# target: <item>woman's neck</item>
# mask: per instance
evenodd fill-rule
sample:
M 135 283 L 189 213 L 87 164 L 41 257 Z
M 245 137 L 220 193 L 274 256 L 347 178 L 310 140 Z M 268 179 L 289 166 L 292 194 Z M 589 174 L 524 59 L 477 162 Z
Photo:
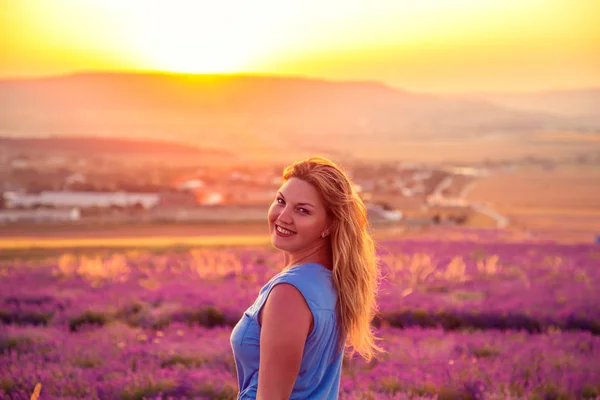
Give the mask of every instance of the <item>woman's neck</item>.
M 332 271 L 333 266 L 333 260 L 331 248 L 328 241 L 327 245 L 319 246 L 316 248 L 306 251 L 296 252 L 297 253 L 284 252 L 284 259 L 285 265 L 284 270 L 300 264 L 309 263 L 317 263 Z

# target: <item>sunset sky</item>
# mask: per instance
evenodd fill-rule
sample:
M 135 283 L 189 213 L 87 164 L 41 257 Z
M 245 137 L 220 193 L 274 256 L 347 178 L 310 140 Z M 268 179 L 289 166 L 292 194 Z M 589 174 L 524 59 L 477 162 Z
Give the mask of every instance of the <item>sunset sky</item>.
M 0 78 L 59 74 L 94 70 L 142 70 L 207 73 L 250 73 L 309 76 L 340 80 L 378 80 L 400 88 L 424 92 L 523 91 L 568 88 L 600 87 L 600 0 L 333 0 L 221 0 L 217 1 L 189 0 L 0 0 Z

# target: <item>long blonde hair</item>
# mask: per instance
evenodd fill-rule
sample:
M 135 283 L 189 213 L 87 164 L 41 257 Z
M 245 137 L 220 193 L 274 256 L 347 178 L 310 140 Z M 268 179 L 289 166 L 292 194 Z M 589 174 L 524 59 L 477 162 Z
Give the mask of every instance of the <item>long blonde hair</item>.
M 340 350 L 345 343 L 351 354 L 357 353 L 369 362 L 381 349 L 376 343 L 376 338 L 371 327 L 371 322 L 377 311 L 376 295 L 380 277 L 374 242 L 370 234 L 366 208 L 343 169 L 330 160 L 319 156 L 314 156 L 302 161 L 295 162 L 283 171 L 283 182 L 295 177 L 313 185 L 322 196 L 328 213 L 332 221 L 330 232 L 333 261 L 333 283 L 337 293 L 337 318 L 339 326 Z

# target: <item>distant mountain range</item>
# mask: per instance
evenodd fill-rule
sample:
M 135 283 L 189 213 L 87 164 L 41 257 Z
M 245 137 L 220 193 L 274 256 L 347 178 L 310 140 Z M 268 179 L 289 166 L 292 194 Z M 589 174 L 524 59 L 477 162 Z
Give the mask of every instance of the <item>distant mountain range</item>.
M 591 106 L 591 102 L 600 97 L 600 90 L 543 93 L 528 95 L 508 95 L 480 94 L 455 98 L 406 92 L 375 82 L 339 82 L 293 77 L 108 73 L 90 73 L 46 78 L 5 80 L 0 82 L 0 135 L 22 138 L 40 136 L 111 136 L 130 139 L 166 140 L 194 146 L 216 148 L 234 151 L 283 152 L 291 149 L 313 151 L 332 149 L 354 153 L 367 145 L 373 148 L 390 146 L 399 141 L 410 140 L 465 139 L 493 134 L 522 135 L 542 130 L 600 132 L 599 112 Z
M 459 99 L 482 100 L 510 109 L 533 112 L 539 112 L 574 118 L 578 120 L 579 124 L 597 128 L 600 124 L 600 88 L 593 89 L 544 91 L 528 93 L 482 93 L 468 94 L 453 97 Z

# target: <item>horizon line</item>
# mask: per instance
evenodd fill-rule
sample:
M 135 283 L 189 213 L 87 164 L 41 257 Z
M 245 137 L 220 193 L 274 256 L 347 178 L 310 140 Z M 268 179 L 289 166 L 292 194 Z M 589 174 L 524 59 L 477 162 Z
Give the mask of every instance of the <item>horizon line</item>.
M 7 82 L 38 80 L 56 78 L 65 78 L 74 76 L 91 75 L 149 75 L 182 76 L 247 77 L 284 79 L 297 79 L 335 83 L 347 83 L 370 84 L 383 86 L 393 90 L 408 92 L 419 94 L 433 94 L 446 96 L 457 95 L 477 95 L 502 94 L 506 95 L 515 94 L 539 94 L 553 92 L 571 92 L 596 90 L 600 90 L 600 86 L 546 88 L 542 89 L 519 91 L 512 90 L 506 91 L 491 90 L 461 91 L 424 91 L 407 89 L 399 86 L 395 86 L 383 81 L 375 79 L 338 79 L 320 76 L 296 74 L 282 74 L 274 72 L 182 72 L 161 70 L 143 69 L 83 69 L 70 71 L 43 74 L 11 75 L 0 76 L 0 83 Z

